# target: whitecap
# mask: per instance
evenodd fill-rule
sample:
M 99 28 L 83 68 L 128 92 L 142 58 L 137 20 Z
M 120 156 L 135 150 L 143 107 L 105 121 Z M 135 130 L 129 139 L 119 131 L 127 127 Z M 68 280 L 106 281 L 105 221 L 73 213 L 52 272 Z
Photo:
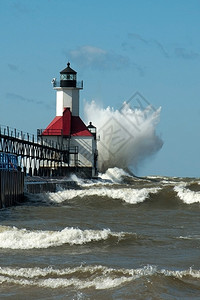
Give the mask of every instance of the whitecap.
M 118 269 L 100 265 L 81 266 L 58 269 L 52 267 L 42 268 L 20 268 L 0 267 L 0 283 L 10 283 L 18 285 L 35 286 L 49 288 L 53 289 L 60 288 L 72 287 L 77 289 L 94 288 L 98 290 L 105 289 L 109 289 L 129 283 L 139 278 L 145 277 L 145 278 L 157 275 L 158 276 L 172 277 L 180 279 L 184 277 L 190 277 L 198 279 L 200 278 L 200 270 L 193 270 L 191 267 L 187 270 L 169 270 L 163 269 L 159 270 L 156 266 L 148 265 L 142 268 L 132 269 L 128 269 L 120 268 Z
M 154 194 L 158 192 L 161 188 L 160 187 L 152 188 L 132 189 L 134 188 L 113 188 L 103 187 L 99 188 L 95 187 L 97 188 L 84 189 L 76 190 L 78 189 L 73 189 L 61 191 L 59 191 L 56 193 L 48 193 L 43 196 L 46 197 L 51 201 L 57 203 L 61 203 L 67 200 L 69 200 L 73 199 L 77 197 L 81 197 L 80 198 L 92 196 L 107 197 L 113 199 L 117 199 L 125 201 L 127 203 L 132 204 L 136 204 L 144 201 L 151 195 L 149 194 Z
M 134 269 L 117 269 L 109 268 L 105 266 L 98 265 L 90 266 L 81 266 L 72 268 L 56 269 L 51 267 L 47 268 L 16 268 L 0 267 L 0 283 L 10 283 L 19 285 L 36 286 L 48 288 L 60 288 L 72 286 L 78 289 L 92 288 L 99 289 L 108 289 L 116 287 L 129 282 L 138 278 L 145 276 L 151 276 L 157 271 L 156 267 L 150 266 L 145 266 L 144 268 Z
M 178 197 L 185 203 L 187 204 L 200 203 L 200 192 L 198 192 L 192 191 L 186 188 L 185 187 L 186 183 L 185 185 L 181 184 L 183 185 L 179 185 L 174 187 L 174 191 L 177 192 Z
M 179 239 L 190 240 L 200 240 L 200 235 L 191 235 L 187 236 L 179 236 Z
M 191 268 L 187 269 L 189 270 L 184 270 L 180 271 L 178 270 L 172 271 L 163 269 L 160 273 L 165 275 L 166 276 L 172 276 L 176 278 L 182 278 L 187 276 L 191 276 L 193 278 L 200 278 L 200 270 L 194 270 Z
M 104 180 L 108 180 L 112 182 L 113 183 L 121 183 L 124 176 L 128 177 L 132 177 L 132 176 L 122 169 L 115 167 L 113 168 L 109 168 L 105 173 L 101 174 L 99 174 L 99 177 Z
M 44 248 L 55 247 L 60 246 L 65 244 L 74 245 L 80 245 L 92 242 L 96 242 L 109 239 L 111 237 L 115 237 L 119 240 L 126 238 L 126 234 L 130 235 L 130 233 L 120 232 L 113 232 L 109 229 L 97 230 L 82 230 L 78 228 L 66 228 L 60 231 L 49 231 L 35 230 L 19 229 L 15 227 L 10 227 L 0 226 L 0 248 L 9 249 L 23 249 Z

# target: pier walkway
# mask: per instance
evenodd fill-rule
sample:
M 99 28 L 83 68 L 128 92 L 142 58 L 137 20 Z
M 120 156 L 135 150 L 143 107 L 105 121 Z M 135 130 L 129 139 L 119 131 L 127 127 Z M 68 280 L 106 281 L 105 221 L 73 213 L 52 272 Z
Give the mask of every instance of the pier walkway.
M 78 147 L 64 148 L 62 144 L 56 143 L 52 141 L 47 143 L 44 138 L 40 135 L 35 136 L 31 134 L 27 133 L 5 126 L 0 126 L 0 152 L 15 154 L 18 158 L 19 168 L 26 174 L 38 176 L 44 176 L 57 175 L 64 175 L 64 171 L 66 170 L 69 165 L 69 161 L 72 155 L 73 156 L 74 166 L 75 168 L 78 164 Z

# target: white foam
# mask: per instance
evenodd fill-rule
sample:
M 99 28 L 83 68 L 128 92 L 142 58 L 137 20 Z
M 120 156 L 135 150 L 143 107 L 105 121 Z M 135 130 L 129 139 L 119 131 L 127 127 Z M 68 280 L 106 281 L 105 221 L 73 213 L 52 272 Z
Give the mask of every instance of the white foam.
M 177 180 L 179 180 L 181 179 L 177 177 L 172 177 L 160 176 L 156 175 L 158 176 L 147 176 L 148 179 L 154 179 L 159 180 L 162 184 L 167 185 L 173 185 L 177 184 Z M 184 185 L 184 182 L 180 181 L 182 182 L 179 181 L 178 184 Z
M 83 189 L 79 190 L 73 189 L 68 190 L 60 191 L 56 193 L 49 193 L 43 196 L 45 197 L 47 196 L 52 202 L 61 203 L 64 201 L 73 199 L 77 197 L 83 198 L 84 197 L 92 196 L 107 197 L 114 199 L 119 199 L 124 201 L 130 204 L 136 204 L 144 201 L 148 198 L 151 193 L 156 193 L 161 189 L 160 187 L 154 188 L 144 188 L 140 189 L 124 188 L 113 188 L 103 187 L 99 188 L 95 187 L 97 188 Z
M 154 154 L 162 147 L 163 143 L 160 137 L 156 135 L 156 125 L 158 124 L 160 116 L 161 108 L 156 110 L 145 102 L 138 108 L 139 103 L 123 103 L 123 107 L 119 110 L 108 107 L 105 109 L 100 107 L 93 101 L 90 103 L 85 102 L 85 115 L 86 123 L 92 121 L 97 128 L 97 135 L 101 137 L 98 143 L 98 151 L 99 155 L 98 162 L 98 166 L 101 172 L 102 172 L 112 167 L 126 168 L 131 166 L 135 169 L 137 169 L 139 163 L 153 154 Z M 132 104 L 133 108 L 130 108 Z
M 72 287 L 78 289 L 78 290 L 87 288 L 106 289 L 114 288 L 121 285 L 126 284 L 139 278 L 146 277 L 150 277 L 155 275 L 168 276 L 180 279 L 187 276 L 199 279 L 200 277 L 200 270 L 195 270 L 191 269 L 181 271 L 177 270 L 173 271 L 164 269 L 159 270 L 156 266 L 148 265 L 142 268 L 134 269 L 114 269 L 99 265 L 83 266 L 59 269 L 55 269 L 51 267 L 43 268 L 20 268 L 0 267 L 0 283 L 10 283 L 18 285 L 35 286 L 55 289 L 60 288 Z
M 69 178 L 69 180 L 75 181 L 78 185 L 83 185 L 84 184 L 84 180 L 81 178 L 80 178 L 75 174 L 71 174 Z
M 192 191 L 186 188 L 185 187 L 186 184 L 182 184 L 174 187 L 174 191 L 176 191 L 178 196 L 183 202 L 187 204 L 200 203 L 200 192 L 198 192 Z
M 72 268 L 59 269 L 47 268 L 0 268 L 0 283 L 9 283 L 21 285 L 37 286 L 41 287 L 56 288 L 60 288 L 72 286 L 78 289 L 90 288 L 101 289 L 110 289 L 144 276 L 150 276 L 156 272 L 156 267 L 149 266 L 139 269 L 114 269 L 99 265 L 100 266 L 83 266 Z
M 187 269 L 189 270 L 178 271 L 174 271 L 166 270 L 162 269 L 160 273 L 165 275 L 166 276 L 172 276 L 176 278 L 182 278 L 187 276 L 191 276 L 193 278 L 200 278 L 200 270 L 194 270 L 191 268 Z
M 121 183 L 122 180 L 124 176 L 133 177 L 122 169 L 116 167 L 114 168 L 109 168 L 105 173 L 101 174 L 99 174 L 99 177 L 104 180 L 109 180 L 114 183 Z
M 116 167 L 114 168 L 110 168 L 104 173 L 99 173 L 98 178 L 99 179 L 83 179 L 78 177 L 74 174 L 73 173 L 70 177 L 70 180 L 74 181 L 80 186 L 86 187 L 102 185 L 106 185 L 119 184 L 123 181 L 123 177 L 125 176 L 128 177 L 132 177 L 131 175 L 126 172 L 122 169 Z
M 126 234 L 130 234 L 131 233 L 119 232 L 113 232 L 109 229 L 97 230 L 83 230 L 76 228 L 66 228 L 60 231 L 47 231 L 35 230 L 35 231 L 24 229 L 19 229 L 15 227 L 0 226 L 0 248 L 9 249 L 23 249 L 44 248 L 60 246 L 64 244 L 75 245 L 80 245 L 91 242 L 95 242 L 107 239 L 111 237 L 115 237 L 119 240 L 125 238 Z
M 187 236 L 180 236 L 179 239 L 192 240 L 200 240 L 200 235 L 191 235 Z

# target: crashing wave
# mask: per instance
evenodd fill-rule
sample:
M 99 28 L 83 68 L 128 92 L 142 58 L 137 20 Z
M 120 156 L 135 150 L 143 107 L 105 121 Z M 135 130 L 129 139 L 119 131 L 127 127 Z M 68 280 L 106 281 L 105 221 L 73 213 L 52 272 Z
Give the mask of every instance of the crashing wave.
M 130 204 L 136 204 L 145 201 L 151 195 L 149 194 L 154 194 L 158 192 L 161 188 L 160 187 L 135 189 L 129 188 L 118 188 L 120 189 L 115 188 L 101 187 L 100 188 L 96 187 L 95 188 L 85 189 L 78 190 L 74 189 L 59 191 L 56 193 L 49 193 L 43 196 L 46 197 L 51 201 L 57 203 L 61 203 L 67 200 L 70 200 L 75 198 L 78 197 L 82 198 L 92 196 L 107 197 L 113 199 L 118 199 Z
M 130 237 L 130 235 L 134 236 L 134 234 L 123 232 L 113 232 L 109 229 L 97 230 L 82 230 L 78 228 L 66 228 L 60 231 L 49 231 L 35 230 L 19 229 L 15 227 L 4 226 L 0 226 L 0 248 L 7 249 L 23 249 L 44 248 L 55 247 L 60 246 L 65 244 L 74 245 L 80 245 L 92 242 L 104 241 L 111 238 L 115 238 L 119 241 Z
M 129 283 L 141 277 L 150 278 L 153 276 L 158 276 L 171 277 L 175 279 L 189 278 L 200 279 L 200 270 L 196 270 L 190 269 L 181 271 L 177 270 L 173 271 L 164 269 L 159 270 L 156 266 L 147 265 L 142 268 L 134 269 L 115 269 L 100 265 L 81 266 L 70 268 L 56 269 L 52 267 L 42 268 L 20 268 L 0 267 L 0 284 L 8 283 L 26 286 L 35 286 L 55 289 L 56 288 L 60 288 L 73 287 L 79 289 L 94 288 L 98 290 L 115 288 L 121 285 Z
M 192 191 L 186 188 L 185 185 L 179 185 L 174 187 L 174 191 L 177 192 L 178 197 L 185 203 L 187 204 L 200 203 L 200 192 L 198 192 Z
M 131 108 L 130 104 L 124 103 L 120 110 L 115 110 L 109 107 L 105 109 L 99 107 L 93 100 L 90 104 L 86 102 L 85 107 L 85 116 L 86 122 L 92 121 L 97 128 L 97 134 L 100 138 L 98 141 L 98 149 L 99 155 L 98 164 L 100 172 L 104 172 L 109 168 L 117 167 L 119 168 L 126 169 L 132 167 L 136 170 L 140 163 L 160 150 L 163 144 L 163 142 L 160 137 L 156 135 L 156 125 L 158 124 L 160 116 L 161 108 L 155 110 L 152 106 L 145 103 L 145 107 L 135 108 Z

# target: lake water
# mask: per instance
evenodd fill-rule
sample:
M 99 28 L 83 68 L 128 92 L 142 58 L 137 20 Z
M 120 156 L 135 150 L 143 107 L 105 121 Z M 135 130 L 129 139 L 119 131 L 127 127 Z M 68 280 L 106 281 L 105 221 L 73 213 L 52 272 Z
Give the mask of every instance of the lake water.
M 82 180 L 73 175 L 73 180 L 77 180 L 77 188 L 63 190 L 61 186 L 56 193 L 36 194 L 27 194 L 27 202 L 18 206 L 1 210 L 0 219 L 0 299 L 99 299 L 200 299 L 200 179 L 190 178 L 151 177 L 141 178 L 136 178 L 119 169 L 115 168 L 109 170 L 97 180 Z

